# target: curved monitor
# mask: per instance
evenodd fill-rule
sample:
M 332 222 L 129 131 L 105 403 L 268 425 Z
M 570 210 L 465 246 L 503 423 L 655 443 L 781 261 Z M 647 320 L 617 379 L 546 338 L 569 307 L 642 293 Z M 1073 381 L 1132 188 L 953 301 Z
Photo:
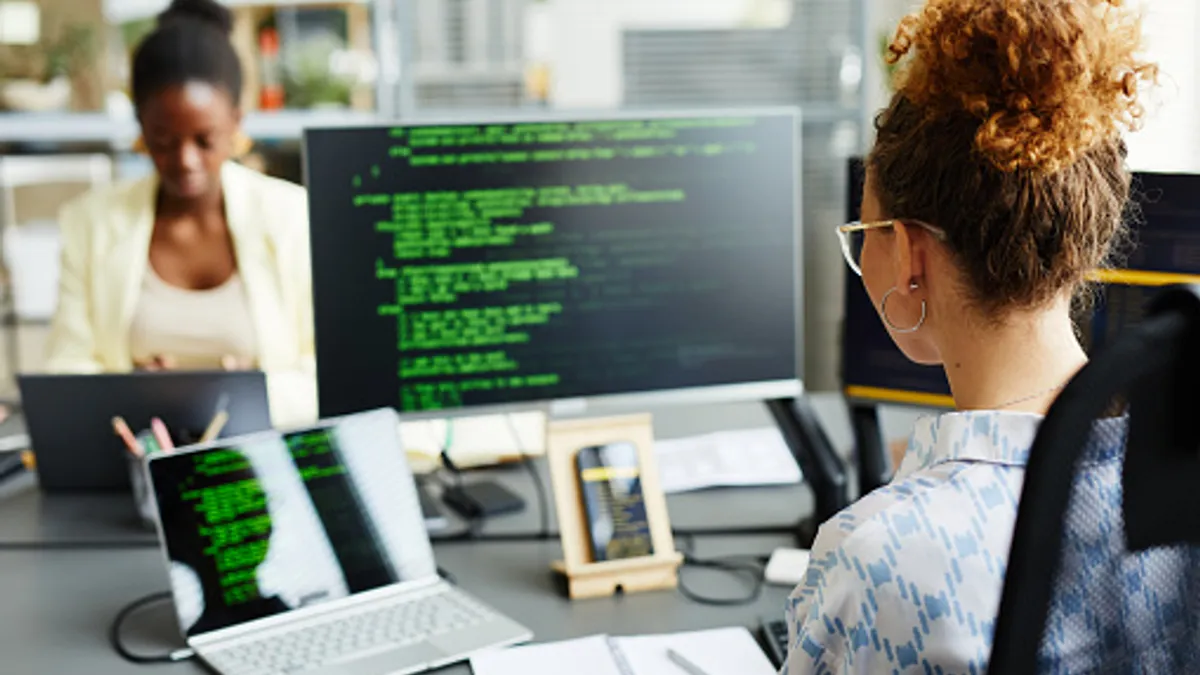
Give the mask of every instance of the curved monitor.
M 767 398 L 798 395 L 800 297 L 798 118 L 793 110 L 470 124 L 439 124 L 308 130 L 304 139 L 310 209 L 320 410 L 323 417 L 388 406 L 409 414 L 440 414 L 466 408 L 542 407 L 558 402 L 574 407 L 647 396 L 685 400 Z

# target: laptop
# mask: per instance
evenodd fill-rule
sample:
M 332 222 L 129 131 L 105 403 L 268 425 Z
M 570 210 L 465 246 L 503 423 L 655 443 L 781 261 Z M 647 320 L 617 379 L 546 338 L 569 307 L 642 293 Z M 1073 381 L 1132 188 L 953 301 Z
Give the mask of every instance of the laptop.
M 386 409 L 329 420 L 305 429 L 251 435 L 152 456 L 147 465 L 179 623 L 188 644 L 209 667 L 222 675 L 304 673 L 312 675 L 377 675 L 419 672 L 463 660 L 480 651 L 527 641 L 532 632 L 440 578 L 423 520 L 417 490 L 401 443 L 396 412 Z
M 151 417 L 160 417 L 175 436 L 192 443 L 198 440 L 223 402 L 230 417 L 221 435 L 226 437 L 271 429 L 265 376 L 260 372 L 218 372 L 156 372 L 88 375 L 22 375 L 18 377 L 27 434 L 36 459 L 38 479 L 43 492 L 89 491 L 94 492 L 131 491 L 125 446 L 113 432 L 112 417 L 121 415 L 135 431 L 148 428 Z

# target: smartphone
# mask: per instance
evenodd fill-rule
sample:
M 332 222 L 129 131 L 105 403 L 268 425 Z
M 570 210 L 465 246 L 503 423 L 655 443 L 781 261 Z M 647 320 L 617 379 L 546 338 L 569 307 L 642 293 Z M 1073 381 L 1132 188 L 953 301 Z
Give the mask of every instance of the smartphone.
M 642 488 L 637 448 L 630 442 L 618 442 L 610 444 L 581 448 L 576 457 L 576 464 L 588 525 L 593 562 L 652 555 L 653 548 Z

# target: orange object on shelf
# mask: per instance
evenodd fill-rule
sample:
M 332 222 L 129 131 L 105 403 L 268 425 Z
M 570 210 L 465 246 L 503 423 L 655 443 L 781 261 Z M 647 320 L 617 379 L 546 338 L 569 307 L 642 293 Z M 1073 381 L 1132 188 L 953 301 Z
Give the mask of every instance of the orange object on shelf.
M 261 29 L 259 33 L 259 47 L 262 79 L 259 98 L 259 108 L 263 110 L 278 110 L 285 107 L 285 92 L 282 80 L 280 52 L 280 40 L 278 32 L 274 27 L 267 26 Z

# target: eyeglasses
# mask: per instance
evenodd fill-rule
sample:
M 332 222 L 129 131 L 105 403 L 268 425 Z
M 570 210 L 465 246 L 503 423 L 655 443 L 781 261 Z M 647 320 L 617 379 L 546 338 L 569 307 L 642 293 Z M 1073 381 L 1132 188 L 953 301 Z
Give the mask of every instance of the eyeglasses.
M 868 230 L 888 228 L 892 227 L 898 222 L 916 225 L 927 231 L 940 241 L 946 241 L 946 233 L 939 228 L 922 222 L 909 219 L 889 220 L 865 223 L 854 221 L 838 227 L 837 231 L 844 257 L 847 264 L 857 275 L 862 276 L 861 262 L 865 236 Z

